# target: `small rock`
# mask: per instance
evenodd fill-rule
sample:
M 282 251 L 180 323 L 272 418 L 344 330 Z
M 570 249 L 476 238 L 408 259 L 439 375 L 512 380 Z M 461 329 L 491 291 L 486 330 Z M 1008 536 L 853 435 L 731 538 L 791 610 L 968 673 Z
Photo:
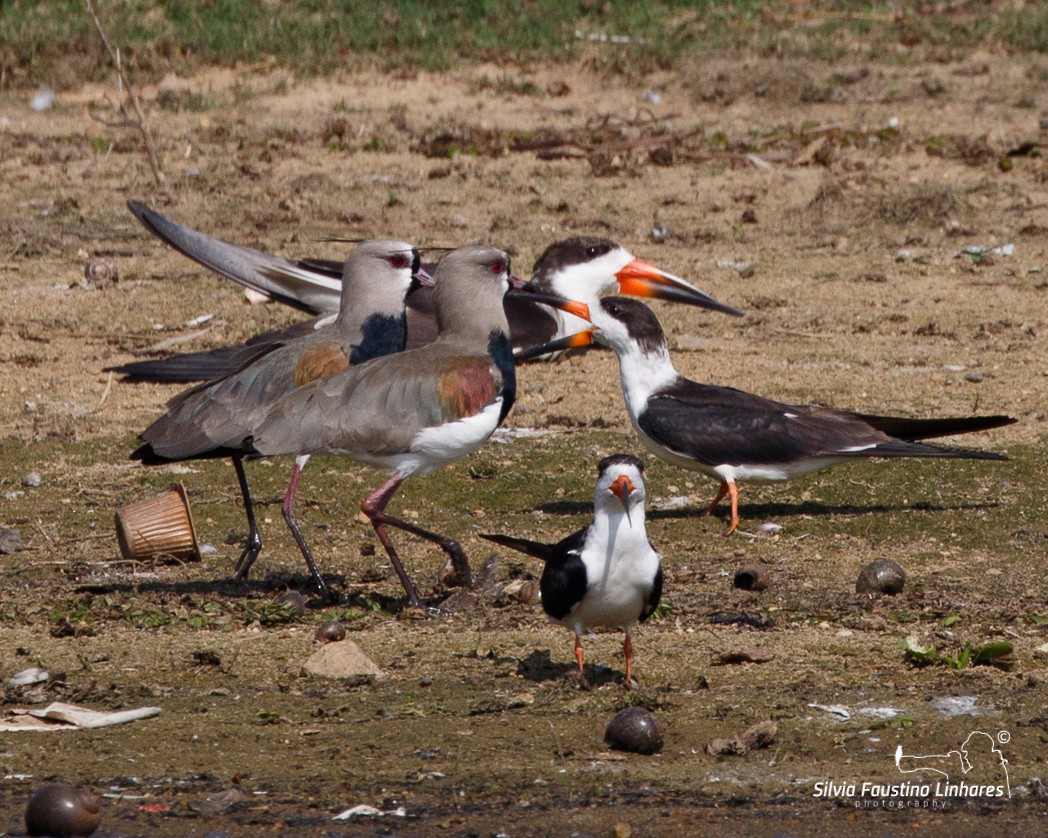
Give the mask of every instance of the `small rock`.
M 116 267 L 104 259 L 95 258 L 87 261 L 84 267 L 84 275 L 80 283 L 81 287 L 86 290 L 90 290 L 113 284 L 118 281 L 118 273 Z
M 540 592 L 539 581 L 535 579 L 517 579 L 507 583 L 503 590 L 504 594 L 522 604 L 529 605 L 536 605 L 540 600 Z
M 53 90 L 45 86 L 40 88 L 35 92 L 30 101 L 30 108 L 35 111 L 39 112 L 47 110 L 55 106 L 56 100 L 56 95 Z
M 653 243 L 663 243 L 671 237 L 672 233 L 666 226 L 660 223 L 655 223 L 652 228 L 649 235 L 650 239 Z
M 343 641 L 324 644 L 305 661 L 304 668 L 307 673 L 322 677 L 338 679 L 349 679 L 364 676 L 379 678 L 385 677 L 383 671 L 365 655 L 356 643 L 349 639 Z
M 39 487 L 42 483 L 42 479 L 39 473 L 34 471 L 26 474 L 21 479 L 21 485 L 28 488 L 33 487 Z
M 299 591 L 289 590 L 281 593 L 274 597 L 274 601 L 278 604 L 287 606 L 295 612 L 298 617 L 304 615 L 306 609 L 305 598 Z
M 206 817 L 213 817 L 223 813 L 245 798 L 246 794 L 241 790 L 234 788 L 226 791 L 213 794 L 198 804 L 190 804 L 190 808 L 194 809 L 200 814 Z
M 968 372 L 964 377 L 966 381 L 973 383 L 980 383 L 984 380 L 984 376 L 982 373 L 974 372 Z
M 771 743 L 777 732 L 777 726 L 775 722 L 769 720 L 752 726 L 737 736 L 727 739 L 717 739 L 710 742 L 705 746 L 706 753 L 714 756 L 727 755 L 742 755 L 751 750 L 764 747 Z
M 639 706 L 632 706 L 619 711 L 608 724 L 604 736 L 604 741 L 614 749 L 649 755 L 662 751 L 665 726 L 646 709 Z
M 945 91 L 945 85 L 940 79 L 933 77 L 927 77 L 922 80 L 921 85 L 927 95 L 935 97 L 941 94 Z
M 23 547 L 22 538 L 18 530 L 13 529 L 4 529 L 0 531 L 0 554 L 10 554 L 20 551 Z
M 863 567 L 857 579 L 855 588 L 857 593 L 895 595 L 901 593 L 905 585 L 906 579 L 906 572 L 897 562 L 890 560 L 876 560 Z

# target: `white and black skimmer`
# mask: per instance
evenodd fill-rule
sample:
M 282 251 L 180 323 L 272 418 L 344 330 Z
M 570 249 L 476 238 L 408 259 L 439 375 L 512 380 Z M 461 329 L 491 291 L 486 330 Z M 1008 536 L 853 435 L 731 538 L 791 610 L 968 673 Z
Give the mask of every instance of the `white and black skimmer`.
M 585 303 L 591 307 L 606 293 L 615 292 L 638 297 L 647 297 L 682 303 L 741 317 L 742 312 L 717 300 L 680 278 L 635 257 L 623 247 L 605 238 L 586 236 L 578 236 L 556 242 L 547 247 L 535 262 L 531 279 L 524 288 L 530 291 Z M 539 315 L 517 324 L 510 318 L 518 359 L 524 351 L 529 359 L 536 356 L 533 351 L 537 346 L 572 335 L 589 326 L 570 315 L 552 308 L 545 308 Z
M 773 481 L 786 480 L 858 458 L 896 458 L 909 457 L 1007 460 L 1006 456 L 992 452 L 926 445 L 921 440 L 991 429 L 1012 424 L 1017 420 L 1001 415 L 929 419 L 878 416 L 830 409 L 819 405 L 796 405 L 778 402 L 730 388 L 695 382 L 680 375 L 672 365 L 664 333 L 654 313 L 640 301 L 608 296 L 589 308 L 596 333 L 584 332 L 546 347 L 546 351 L 584 345 L 594 340 L 612 347 L 619 361 L 621 386 L 631 422 L 647 449 L 668 463 L 707 474 L 720 482 L 719 492 L 706 511 L 709 515 L 726 495 L 730 498 L 731 510 L 726 536 L 739 526 L 737 481 L 754 480 Z
M 132 200 L 127 205 L 146 228 L 181 253 L 221 275 L 296 308 L 320 316 L 313 320 L 301 321 L 283 329 L 259 335 L 246 344 L 130 363 L 111 368 L 132 380 L 182 382 L 206 380 L 230 373 L 265 342 L 285 340 L 310 331 L 338 311 L 341 285 L 340 266 L 323 259 L 288 260 L 261 251 L 225 242 L 179 224 Z M 528 290 L 587 303 L 608 292 L 662 298 L 738 315 L 742 313 L 717 301 L 684 280 L 636 258 L 624 248 L 607 239 L 583 236 L 557 241 L 537 258 Z M 503 301 L 515 350 L 525 349 L 558 339 L 582 329 L 586 325 L 556 309 L 512 293 Z M 413 288 L 406 297 L 409 350 L 433 341 L 437 332 L 432 288 Z
M 372 241 L 357 246 L 346 259 L 341 286 L 345 304 L 330 324 L 290 340 L 251 347 L 252 352 L 244 352 L 240 368 L 220 379 L 193 387 L 170 400 L 167 412 L 140 434 L 143 443 L 130 457 L 149 465 L 189 459 L 231 457 L 235 468 L 249 526 L 248 540 L 235 568 L 237 579 L 245 579 L 262 546 L 243 464 L 247 452 L 242 444 L 281 397 L 317 378 L 325 378 L 340 370 L 392 352 L 403 351 L 406 339 L 405 295 L 414 282 L 431 280 L 420 271 L 420 255 L 412 245 L 401 241 Z M 294 520 L 285 507 L 285 518 L 300 546 L 304 542 Z M 324 585 L 314 565 L 309 568 L 320 587 Z
M 305 384 L 275 403 L 245 444 L 256 456 L 295 455 L 296 467 L 285 505 L 293 509 L 295 485 L 301 465 L 314 453 L 338 454 L 391 470 L 388 479 L 362 502 L 361 508 L 374 527 L 413 606 L 422 603 L 417 590 L 403 566 L 385 529 L 389 525 L 438 544 L 448 555 L 459 584 L 470 585 L 471 575 L 467 558 L 457 542 L 387 514 L 384 509 L 401 483 L 412 474 L 427 474 L 476 450 L 503 421 L 515 401 L 516 373 L 502 299 L 509 288 L 509 258 L 503 251 L 483 245 L 454 250 L 443 257 L 435 270 L 435 302 L 439 332 L 436 341 L 417 349 L 389 355 Z M 532 295 L 532 299 L 544 299 L 588 320 L 587 306 Z
M 615 454 L 599 462 L 595 493 L 593 523 L 554 544 L 549 544 L 498 534 L 483 534 L 483 538 L 541 559 L 546 564 L 540 579 L 542 608 L 554 620 L 572 630 L 575 636 L 575 654 L 582 686 L 588 685 L 584 673 L 583 632 L 594 627 L 624 628 L 625 686 L 630 688 L 632 680 L 632 626 L 647 619 L 660 602 L 663 580 L 660 557 L 648 541 L 645 526 L 643 463 L 631 454 Z

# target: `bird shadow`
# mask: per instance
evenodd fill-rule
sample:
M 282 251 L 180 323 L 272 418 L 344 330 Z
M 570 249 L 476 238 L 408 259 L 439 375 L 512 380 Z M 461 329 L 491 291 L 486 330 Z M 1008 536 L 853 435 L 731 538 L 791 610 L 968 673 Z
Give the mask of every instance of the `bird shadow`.
M 75 587 L 77 593 L 98 595 L 117 594 L 154 594 L 161 598 L 186 596 L 198 599 L 210 598 L 245 602 L 271 599 L 276 605 L 296 606 L 294 602 L 281 600 L 281 595 L 294 592 L 302 595 L 301 606 L 305 611 L 320 611 L 331 608 L 359 608 L 369 611 L 378 610 L 384 613 L 397 614 L 411 609 L 406 596 L 391 596 L 349 585 L 344 576 L 324 573 L 324 578 L 334 598 L 330 600 L 324 597 L 316 589 L 310 574 L 279 573 L 257 580 L 240 580 L 230 577 L 206 580 L 188 580 L 166 581 L 157 579 L 85 583 Z M 485 573 L 473 588 L 458 589 L 450 596 L 446 593 L 424 599 L 417 613 L 444 616 L 474 605 L 477 597 L 494 583 L 494 563 L 489 559 L 484 568 Z
M 577 683 L 577 666 L 572 663 L 554 663 L 551 659 L 549 650 L 534 650 L 526 657 L 518 661 L 517 675 L 531 682 L 540 683 L 551 681 L 573 681 Z M 590 688 L 597 688 L 609 684 L 619 683 L 626 677 L 623 673 L 601 665 L 587 665 L 584 670 Z
M 858 516 L 916 511 L 938 513 L 956 511 L 975 511 L 992 509 L 1000 506 L 996 502 L 978 503 L 938 504 L 921 501 L 910 504 L 830 504 L 811 501 L 805 501 L 799 504 L 769 502 L 741 504 L 738 509 L 742 521 L 780 517 L 803 517 Z M 703 518 L 707 516 L 706 506 L 659 509 L 649 511 L 647 517 L 653 520 L 669 520 Z M 712 517 L 727 519 L 731 513 L 728 505 L 724 504 L 713 511 Z
M 568 516 L 592 514 L 593 510 L 593 505 L 592 501 L 587 502 L 567 501 L 554 501 L 538 504 L 533 507 L 532 511 L 551 515 Z
M 804 500 L 801 504 L 772 502 L 739 504 L 739 515 L 743 520 L 759 518 L 801 516 L 818 517 L 841 516 L 858 516 L 910 511 L 936 512 L 989 510 L 1000 506 L 995 502 L 947 504 L 936 504 L 924 501 L 907 504 L 830 504 Z M 572 516 L 592 514 L 592 502 L 554 501 L 536 505 L 532 510 L 545 514 L 563 516 Z M 706 517 L 706 505 L 663 509 L 649 509 L 646 516 L 650 520 L 674 520 Z M 725 502 L 712 513 L 713 517 L 728 518 L 729 508 Z
M 282 574 L 256 580 L 238 580 L 231 577 L 167 581 L 160 579 L 145 579 L 124 581 L 96 582 L 78 585 L 75 590 L 79 593 L 100 594 L 122 593 L 135 594 L 143 593 L 174 596 L 210 597 L 234 600 L 251 600 L 274 598 L 285 592 L 296 591 L 302 594 L 307 608 L 321 608 L 347 603 L 346 597 L 340 594 L 338 603 L 329 603 L 315 590 L 312 578 L 308 575 Z M 325 580 L 333 590 L 345 586 L 345 579 L 339 576 L 325 576 Z

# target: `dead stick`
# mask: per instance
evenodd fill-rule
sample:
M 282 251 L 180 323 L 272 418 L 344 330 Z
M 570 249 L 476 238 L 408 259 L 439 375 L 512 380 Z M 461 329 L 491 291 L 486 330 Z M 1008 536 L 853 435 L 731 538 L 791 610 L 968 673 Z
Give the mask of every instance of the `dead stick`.
M 136 119 L 132 120 L 127 116 L 125 106 L 121 103 L 120 107 L 125 117 L 125 123 L 137 128 L 143 137 L 154 178 L 158 186 L 162 188 L 166 186 L 166 179 L 161 169 L 155 144 L 139 99 L 124 72 L 119 51 L 113 47 L 95 11 L 93 0 L 85 0 L 86 9 L 116 69 L 120 88 L 127 90 L 127 95 L 136 113 Z

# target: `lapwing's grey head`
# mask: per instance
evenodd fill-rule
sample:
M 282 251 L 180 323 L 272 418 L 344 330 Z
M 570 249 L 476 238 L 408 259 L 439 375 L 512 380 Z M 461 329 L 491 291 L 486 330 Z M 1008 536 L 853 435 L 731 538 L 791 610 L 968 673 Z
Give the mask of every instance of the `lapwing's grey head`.
M 343 270 L 340 315 L 344 318 L 357 315 L 380 314 L 394 315 L 403 312 L 405 296 L 415 281 L 432 283 L 429 277 L 417 278 L 421 265 L 419 253 L 411 243 L 397 240 L 371 240 L 359 244 L 347 257 Z
M 494 329 L 509 332 L 501 300 L 510 287 L 510 258 L 503 250 L 485 245 L 471 245 L 453 250 L 443 256 L 437 266 L 434 278 L 434 291 L 438 325 L 441 330 L 475 331 L 486 336 Z

